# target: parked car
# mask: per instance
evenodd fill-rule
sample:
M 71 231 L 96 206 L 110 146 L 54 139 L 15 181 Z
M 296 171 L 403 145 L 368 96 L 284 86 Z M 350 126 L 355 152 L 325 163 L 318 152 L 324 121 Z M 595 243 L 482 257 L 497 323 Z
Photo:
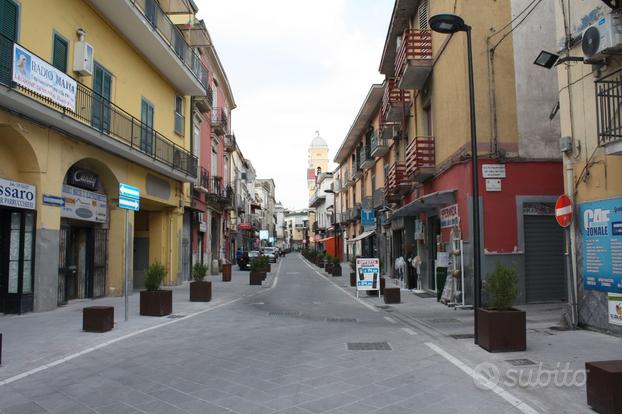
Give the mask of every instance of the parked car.
M 240 251 L 238 255 L 237 261 L 238 267 L 239 265 L 239 270 L 248 270 L 249 268 L 249 263 L 250 261 L 249 256 L 249 252 L 244 251 Z
M 277 262 L 277 252 L 276 248 L 272 247 L 267 247 L 263 249 L 263 254 L 268 257 L 270 262 L 275 263 Z

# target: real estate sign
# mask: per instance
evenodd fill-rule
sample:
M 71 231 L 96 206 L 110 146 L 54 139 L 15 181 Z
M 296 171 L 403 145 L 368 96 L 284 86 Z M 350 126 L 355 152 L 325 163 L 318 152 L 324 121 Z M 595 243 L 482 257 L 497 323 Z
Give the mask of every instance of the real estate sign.
M 357 291 L 380 290 L 380 264 L 378 258 L 356 258 L 356 287 Z
M 13 53 L 13 65 L 12 80 L 20 86 L 33 92 L 42 97 L 46 98 L 63 107 L 75 112 L 77 84 L 75 80 L 46 62 L 42 60 L 17 44 L 14 44 Z
M 622 293 L 622 198 L 610 199 L 584 203 L 579 205 L 580 227 L 582 238 L 584 288 L 588 289 L 614 293 Z

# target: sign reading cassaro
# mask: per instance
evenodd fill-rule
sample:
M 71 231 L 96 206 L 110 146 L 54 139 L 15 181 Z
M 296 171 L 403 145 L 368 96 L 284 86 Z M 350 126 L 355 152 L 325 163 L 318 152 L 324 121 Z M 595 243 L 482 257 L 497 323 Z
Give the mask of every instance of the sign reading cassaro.
M 622 198 L 590 202 L 580 204 L 580 213 L 582 237 L 584 285 L 585 289 L 597 290 L 614 293 L 622 293 Z
M 4 206 L 21 208 L 24 209 L 35 209 L 36 190 L 35 186 L 28 184 L 13 181 L 0 178 L 0 205 Z
M 13 55 L 13 69 L 12 80 L 21 86 L 51 100 L 55 103 L 72 111 L 75 111 L 77 84 L 75 80 L 46 62 L 42 60 L 17 44 L 14 44 Z

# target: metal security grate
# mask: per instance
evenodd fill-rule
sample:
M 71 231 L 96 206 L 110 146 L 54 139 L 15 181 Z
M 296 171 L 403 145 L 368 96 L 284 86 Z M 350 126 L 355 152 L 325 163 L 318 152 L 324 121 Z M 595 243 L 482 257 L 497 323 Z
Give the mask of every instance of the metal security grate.
M 326 322 L 336 322 L 340 323 L 344 322 L 349 323 L 355 323 L 359 321 L 355 318 L 325 318 Z
M 387 342 L 347 342 L 347 349 L 353 351 L 379 351 L 392 350 L 391 345 Z
M 449 336 L 455 339 L 472 339 L 474 338 L 474 334 L 454 334 L 452 335 Z
M 529 359 L 510 359 L 505 361 L 514 366 L 524 366 L 535 365 L 537 364 L 533 361 Z
M 618 70 L 600 79 L 595 82 L 596 102 L 598 134 L 598 141 L 599 145 L 604 145 L 622 139 L 622 71 Z

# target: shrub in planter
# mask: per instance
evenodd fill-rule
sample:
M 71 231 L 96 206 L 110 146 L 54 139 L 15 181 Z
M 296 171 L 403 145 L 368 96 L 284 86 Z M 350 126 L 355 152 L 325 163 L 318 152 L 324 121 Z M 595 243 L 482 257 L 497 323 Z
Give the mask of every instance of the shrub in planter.
M 342 276 L 342 272 L 341 263 L 339 257 L 332 257 L 332 276 L 336 277 L 338 276 Z
M 490 352 L 503 352 L 524 351 L 526 347 L 526 312 L 512 308 L 518 294 L 518 277 L 516 267 L 507 267 L 498 262 L 495 270 L 486 276 L 486 289 L 488 296 L 488 308 L 478 308 L 479 327 L 478 332 L 478 345 Z
M 329 256 L 326 256 L 324 264 L 324 270 L 328 273 L 332 273 L 333 263 L 334 263 L 333 260 L 332 256 L 328 255 Z
M 263 271 L 264 263 L 263 259 L 260 256 L 251 260 L 250 264 L 249 285 L 261 285 L 262 281 L 266 278 L 266 273 Z
M 192 269 L 192 276 L 194 281 L 190 283 L 190 302 L 208 302 L 211 300 L 212 292 L 212 286 L 210 281 L 203 281 L 207 274 L 208 269 L 205 265 L 200 263 L 196 263 Z
M 140 292 L 140 314 L 147 316 L 164 316 L 172 313 L 172 290 L 161 290 L 160 285 L 166 276 L 167 272 L 166 268 L 160 263 L 156 261 L 149 266 L 145 272 L 145 286 L 146 290 Z

